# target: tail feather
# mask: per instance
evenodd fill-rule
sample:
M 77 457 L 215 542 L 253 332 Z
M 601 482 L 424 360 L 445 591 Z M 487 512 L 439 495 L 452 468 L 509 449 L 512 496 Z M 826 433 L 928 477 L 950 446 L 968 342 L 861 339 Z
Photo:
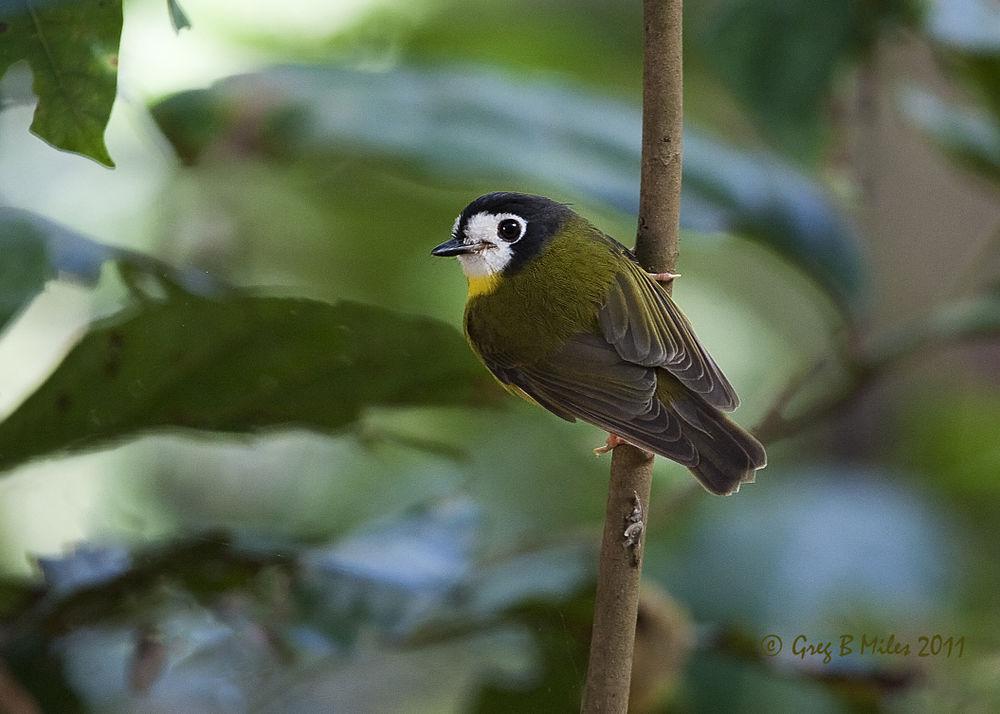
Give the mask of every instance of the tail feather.
M 756 470 L 766 467 L 766 454 L 764 448 L 756 438 L 698 395 L 685 388 L 680 382 L 664 371 L 658 370 L 657 397 L 682 419 L 682 435 L 693 444 L 696 455 L 693 463 L 686 464 L 698 480 L 711 492 L 722 495 L 727 495 L 736 492 L 742 483 L 753 482 Z

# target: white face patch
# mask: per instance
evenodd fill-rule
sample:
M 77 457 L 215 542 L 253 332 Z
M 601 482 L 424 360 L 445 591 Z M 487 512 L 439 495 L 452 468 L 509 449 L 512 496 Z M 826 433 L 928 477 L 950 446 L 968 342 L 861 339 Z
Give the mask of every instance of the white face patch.
M 494 214 L 486 212 L 480 212 L 470 217 L 466 223 L 464 235 L 458 236 L 467 244 L 484 246 L 476 252 L 457 256 L 466 275 L 471 278 L 485 277 L 499 273 L 508 265 L 513 257 L 512 245 L 526 234 L 527 225 L 523 218 L 515 214 L 507 213 Z M 503 220 L 512 220 L 518 223 L 521 230 L 516 240 L 510 241 L 499 238 L 498 227 Z M 457 231 L 459 220 L 457 219 L 453 231 Z

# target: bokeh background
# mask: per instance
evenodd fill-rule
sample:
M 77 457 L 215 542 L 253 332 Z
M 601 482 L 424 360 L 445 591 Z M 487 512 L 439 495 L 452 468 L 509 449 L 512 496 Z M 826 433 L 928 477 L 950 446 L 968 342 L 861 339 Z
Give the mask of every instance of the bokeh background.
M 14 65 L 0 83 L 0 359 L 0 511 L 0 711 L 575 711 L 586 667 L 594 563 L 610 463 L 590 455 L 604 435 L 498 395 L 466 352 L 459 335 L 465 283 L 457 264 L 429 257 L 465 203 L 486 190 L 536 191 L 570 203 L 609 233 L 631 243 L 637 209 L 641 78 L 641 3 L 594 0 L 181 1 L 191 27 L 175 31 L 164 0 L 125 0 L 115 105 L 105 138 L 116 169 L 50 147 L 29 132 L 34 103 L 28 66 Z M 732 498 L 710 497 L 678 465 L 657 461 L 632 699 L 635 711 L 990 711 L 1000 707 L 1000 199 L 1000 7 L 992 0 L 789 3 L 772 0 L 717 0 L 686 7 L 684 231 L 675 297 L 745 400 L 736 418 L 768 441 L 770 466 Z M 839 657 L 840 636 L 878 638 L 881 653 Z M 831 660 L 792 653 L 795 636 L 836 643 Z

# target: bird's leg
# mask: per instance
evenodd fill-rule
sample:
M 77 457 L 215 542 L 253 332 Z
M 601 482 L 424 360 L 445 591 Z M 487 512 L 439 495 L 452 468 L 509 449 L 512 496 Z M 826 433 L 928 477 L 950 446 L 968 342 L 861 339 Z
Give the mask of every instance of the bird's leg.
M 627 443 L 626 441 L 616 434 L 609 433 L 605 445 L 597 447 L 593 449 L 595 456 L 600 456 L 610 452 L 619 445 Z
M 654 281 L 661 282 L 670 282 L 677 278 L 682 276 L 677 273 L 667 272 L 662 272 L 658 273 L 647 273 Z

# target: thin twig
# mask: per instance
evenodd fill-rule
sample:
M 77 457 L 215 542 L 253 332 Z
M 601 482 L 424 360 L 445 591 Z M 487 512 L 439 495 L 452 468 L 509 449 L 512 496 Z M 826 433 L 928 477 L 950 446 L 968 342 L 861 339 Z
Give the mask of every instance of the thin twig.
M 989 292 L 970 299 L 960 300 L 942 305 L 922 319 L 888 329 L 866 340 L 856 339 L 840 357 L 840 365 L 847 373 L 847 379 L 836 388 L 820 396 L 793 415 L 787 415 L 787 408 L 808 385 L 811 380 L 836 361 L 824 356 L 802 374 L 806 377 L 792 380 L 779 396 L 755 430 L 756 436 L 766 444 L 793 436 L 820 423 L 850 406 L 876 381 L 914 355 L 928 349 L 983 339 L 994 340 L 1000 337 L 1000 292 Z
M 582 712 L 626 712 L 628 707 L 642 559 L 654 457 L 634 447 L 623 444 L 614 450 L 599 563 L 593 626 L 587 676 L 582 702 Z M 642 265 L 652 272 L 675 272 L 677 262 L 682 150 L 682 0 L 644 0 L 643 138 L 640 199 L 636 253 Z

